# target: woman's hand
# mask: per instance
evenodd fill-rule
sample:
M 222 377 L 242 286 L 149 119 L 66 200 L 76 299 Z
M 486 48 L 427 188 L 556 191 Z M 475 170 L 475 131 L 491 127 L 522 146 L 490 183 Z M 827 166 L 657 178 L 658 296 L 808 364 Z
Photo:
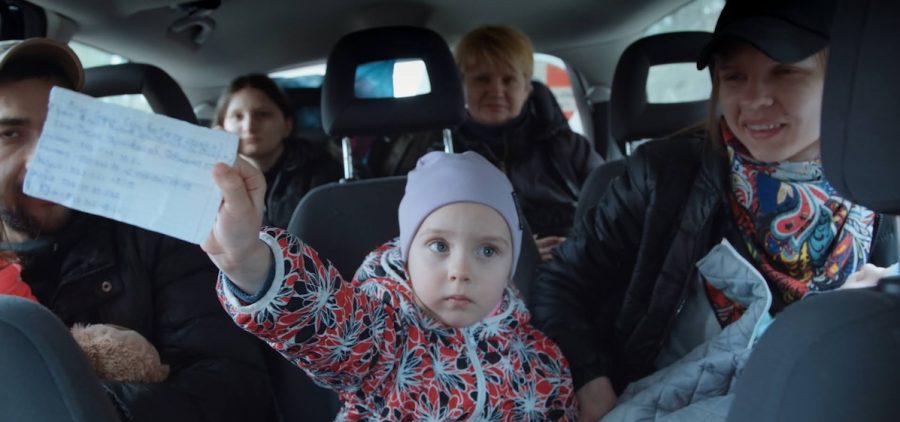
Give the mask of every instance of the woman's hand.
M 258 238 L 264 206 L 265 178 L 261 172 L 239 156 L 233 167 L 220 163 L 213 168 L 213 177 L 223 196 L 223 202 L 219 209 L 216 222 L 210 235 L 202 247 L 215 265 L 225 273 L 232 282 L 244 291 L 251 294 L 257 292 L 264 283 L 273 259 L 268 246 Z
M 879 267 L 872 264 L 865 264 L 860 270 L 850 275 L 843 285 L 838 289 L 848 289 L 874 287 L 876 286 L 878 281 L 882 278 L 892 275 L 890 268 Z
M 560 244 L 564 242 L 567 239 L 565 237 L 553 236 L 548 236 L 540 238 L 535 237 L 535 242 L 540 256 L 542 261 L 548 261 L 552 259 L 552 250 Z
M 616 393 L 612 387 L 610 380 L 606 377 L 599 377 L 583 385 L 576 393 L 578 401 L 578 422 L 597 422 L 603 417 L 615 406 L 617 399 Z

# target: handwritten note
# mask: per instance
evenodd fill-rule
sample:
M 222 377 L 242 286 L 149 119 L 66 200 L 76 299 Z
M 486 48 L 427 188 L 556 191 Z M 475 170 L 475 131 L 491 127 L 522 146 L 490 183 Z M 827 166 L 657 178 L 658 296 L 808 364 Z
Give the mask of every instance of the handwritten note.
M 218 162 L 233 164 L 236 158 L 238 139 L 234 134 L 209 129 L 164 116 L 147 113 L 121 106 L 105 103 L 91 97 L 56 87 L 51 91 L 48 114 L 42 133 L 26 174 L 24 189 L 26 194 L 61 204 L 67 207 L 117 220 L 198 244 L 206 239 L 213 225 L 222 195 L 212 180 L 212 166 Z

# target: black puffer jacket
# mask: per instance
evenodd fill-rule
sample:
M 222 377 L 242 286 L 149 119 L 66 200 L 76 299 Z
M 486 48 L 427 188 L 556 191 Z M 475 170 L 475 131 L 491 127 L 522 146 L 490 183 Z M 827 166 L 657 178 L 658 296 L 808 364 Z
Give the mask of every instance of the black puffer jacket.
M 23 279 L 28 283 L 41 303 L 48 307 L 68 325 L 75 323 L 112 323 L 136 330 L 156 346 L 164 363 L 171 366 L 170 378 L 159 384 L 136 384 L 107 381 L 103 384 L 126 421 L 226 421 L 271 420 L 273 398 L 261 353 L 260 343 L 234 325 L 216 300 L 215 289 L 217 271 L 199 247 L 128 225 L 89 215 L 76 214 L 60 235 L 13 246 L 24 259 Z
M 266 208 L 263 218 L 263 225 L 287 228 L 294 210 L 304 195 L 315 187 L 327 183 L 339 180 L 342 173 L 338 162 L 333 159 L 322 145 L 315 144 L 308 140 L 288 138 L 284 141 L 285 147 L 284 151 L 274 166 L 265 173 L 267 185 L 265 204 Z
M 655 370 L 654 362 L 666 339 L 684 300 L 689 282 L 694 279 L 695 263 L 726 236 L 740 251 L 738 235 L 726 206 L 728 179 L 727 156 L 723 148 L 713 145 L 702 133 L 674 139 L 665 139 L 642 146 L 628 161 L 625 173 L 613 183 L 595 208 L 586 213 L 585 219 L 577 224 L 568 240 L 554 251 L 554 260 L 541 267 L 530 295 L 530 307 L 536 325 L 557 342 L 570 362 L 577 387 L 599 376 L 609 376 L 617 390 Z M 884 266 L 896 261 L 897 255 L 892 239 L 893 225 L 880 217 L 870 261 Z

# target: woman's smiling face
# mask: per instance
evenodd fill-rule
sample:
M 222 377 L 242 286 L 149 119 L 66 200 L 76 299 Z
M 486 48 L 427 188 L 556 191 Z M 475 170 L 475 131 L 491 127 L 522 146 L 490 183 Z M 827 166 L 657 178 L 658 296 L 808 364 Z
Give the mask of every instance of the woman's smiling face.
M 819 158 L 821 112 L 825 71 L 824 62 L 817 53 L 798 62 L 786 64 L 775 61 L 749 44 L 742 44 L 720 60 L 715 71 L 715 82 L 718 86 L 718 102 L 729 128 L 755 159 L 764 162 L 793 161 L 804 161 Z

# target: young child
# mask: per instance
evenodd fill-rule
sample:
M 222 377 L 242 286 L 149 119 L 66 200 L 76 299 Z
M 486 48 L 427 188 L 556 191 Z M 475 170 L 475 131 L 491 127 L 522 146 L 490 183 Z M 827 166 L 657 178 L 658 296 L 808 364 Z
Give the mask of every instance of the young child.
M 316 380 L 339 393 L 345 405 L 338 420 L 514 420 L 518 421 L 575 420 L 576 403 L 568 365 L 556 345 L 530 325 L 528 312 L 510 282 L 523 240 L 511 184 L 507 177 L 477 153 L 451 154 L 435 152 L 423 156 L 410 174 L 399 209 L 400 237 L 370 252 L 352 281 L 348 282 L 310 247 L 281 229 L 267 228 L 257 235 L 265 179 L 242 161 L 233 168 L 218 164 L 214 176 L 225 197 L 215 229 L 203 247 L 223 273 L 217 288 L 222 305 L 241 327 L 263 339 Z

